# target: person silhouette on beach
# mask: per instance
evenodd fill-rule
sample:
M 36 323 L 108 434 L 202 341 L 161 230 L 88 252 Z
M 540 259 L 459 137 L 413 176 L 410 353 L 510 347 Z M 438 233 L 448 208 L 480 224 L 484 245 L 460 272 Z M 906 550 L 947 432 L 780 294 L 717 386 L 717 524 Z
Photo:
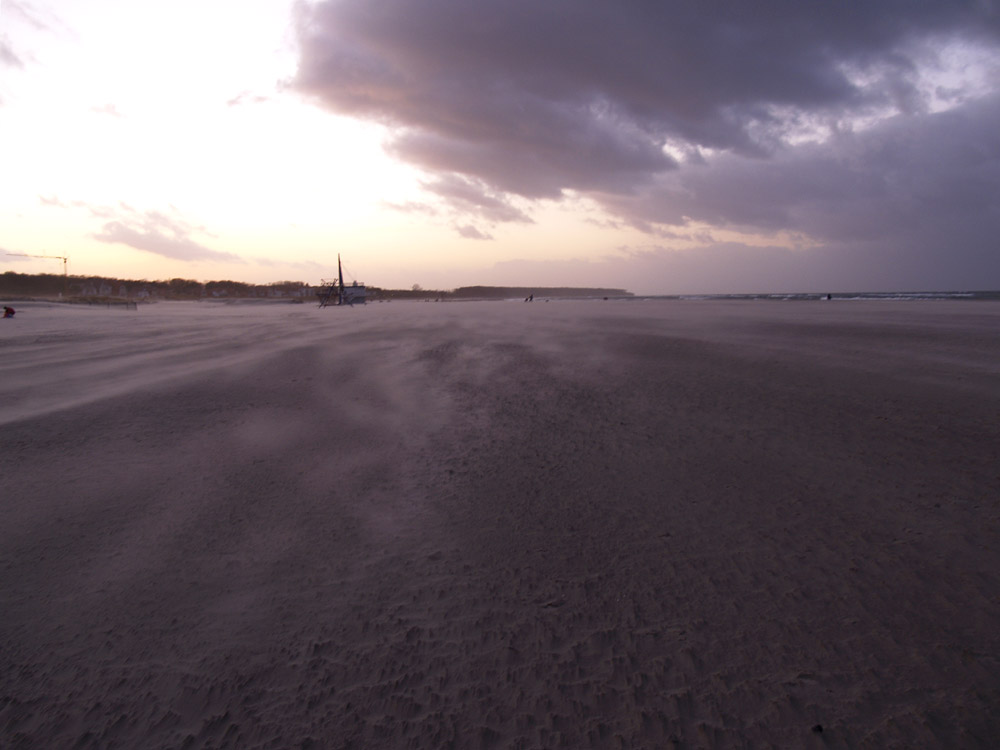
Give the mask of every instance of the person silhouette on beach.
M 3 317 L 6 318 L 13 318 L 15 314 L 15 310 L 7 305 L 3 307 L 4 312 Z

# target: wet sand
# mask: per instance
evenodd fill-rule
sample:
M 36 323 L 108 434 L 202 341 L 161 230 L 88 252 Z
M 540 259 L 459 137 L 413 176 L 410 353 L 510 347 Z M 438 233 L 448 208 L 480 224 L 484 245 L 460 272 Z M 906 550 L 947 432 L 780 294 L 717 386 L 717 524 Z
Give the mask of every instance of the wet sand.
M 167 748 L 991 747 L 1000 733 L 1000 306 L 991 302 L 546 302 L 522 303 L 394 303 L 321 311 L 310 305 L 157 304 L 130 311 L 27 304 L 0 329 L 0 747 Z

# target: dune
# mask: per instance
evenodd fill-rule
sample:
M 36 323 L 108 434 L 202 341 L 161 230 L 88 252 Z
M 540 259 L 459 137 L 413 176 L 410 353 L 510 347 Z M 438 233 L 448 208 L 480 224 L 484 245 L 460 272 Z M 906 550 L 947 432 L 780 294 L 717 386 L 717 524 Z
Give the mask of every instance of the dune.
M 401 303 L 321 310 L 309 305 L 154 304 L 132 311 L 26 303 L 0 330 L 0 748 L 329 748 L 992 747 L 1000 729 L 1000 302 L 597 301 Z

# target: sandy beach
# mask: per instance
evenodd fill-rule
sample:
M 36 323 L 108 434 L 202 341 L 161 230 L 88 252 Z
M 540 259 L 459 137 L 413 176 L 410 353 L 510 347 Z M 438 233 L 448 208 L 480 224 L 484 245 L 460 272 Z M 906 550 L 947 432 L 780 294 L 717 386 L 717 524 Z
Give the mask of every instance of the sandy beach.
M 394 303 L 321 310 L 311 305 L 159 303 L 133 311 L 26 303 L 0 330 L 0 748 L 405 748 L 994 747 L 1000 734 L 1000 302 L 557 301 L 538 302 Z

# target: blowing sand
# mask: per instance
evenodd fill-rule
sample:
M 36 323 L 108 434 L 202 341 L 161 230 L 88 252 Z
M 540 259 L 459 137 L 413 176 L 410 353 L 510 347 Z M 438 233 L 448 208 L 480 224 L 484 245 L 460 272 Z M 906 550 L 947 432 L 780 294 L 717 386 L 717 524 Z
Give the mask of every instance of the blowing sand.
M 114 748 L 991 747 L 1000 735 L 1000 307 L 990 302 L 543 302 L 523 303 L 391 303 L 350 310 L 273 305 L 158 304 L 131 311 L 27 305 L 0 332 L 0 748 Z

